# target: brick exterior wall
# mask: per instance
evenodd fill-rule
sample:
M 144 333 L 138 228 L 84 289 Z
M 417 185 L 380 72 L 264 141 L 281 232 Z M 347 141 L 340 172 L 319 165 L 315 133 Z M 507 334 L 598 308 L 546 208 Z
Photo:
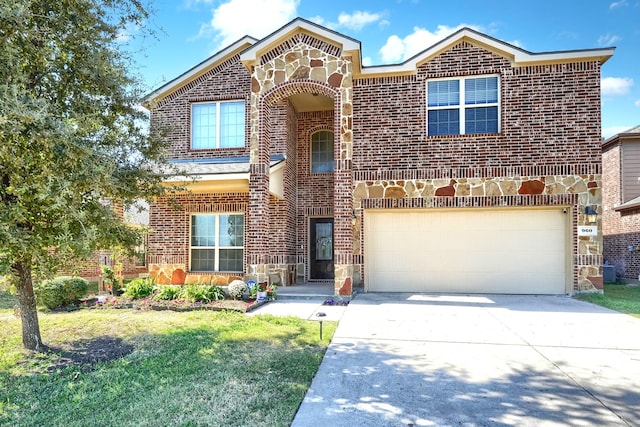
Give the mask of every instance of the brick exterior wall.
M 244 100 L 247 107 L 250 102 L 250 74 L 239 61 L 240 57 L 236 56 L 220 66 L 215 68 L 180 90 L 164 99 L 152 108 L 151 119 L 154 128 L 162 128 L 170 144 L 169 159 L 220 158 L 249 155 L 248 144 L 240 148 L 191 150 L 190 146 L 191 130 L 191 105 L 196 102 L 235 100 Z M 244 137 L 248 143 L 249 134 L 248 127 Z M 249 123 L 248 108 L 244 123 Z
M 249 193 L 180 195 L 184 211 L 173 211 L 162 198 L 151 210 L 150 224 L 157 231 L 150 236 L 150 251 L 156 262 L 188 265 L 188 216 L 194 209 L 214 211 L 238 205 L 245 214 L 245 272 L 263 281 L 271 271 L 282 275 L 294 266 L 299 280 L 308 280 L 309 218 L 334 217 L 335 293 L 351 294 L 352 284 L 362 284 L 364 268 L 363 210 L 375 208 L 431 209 L 441 207 L 464 209 L 470 206 L 566 206 L 572 211 L 572 247 L 570 253 L 574 290 L 602 289 L 602 236 L 577 237 L 576 226 L 585 224 L 584 207 L 591 204 L 601 211 L 600 86 L 600 64 L 596 61 L 514 67 L 510 60 L 463 40 L 418 66 L 415 74 L 381 77 L 355 78 L 350 58 L 333 45 L 302 33 L 285 40 L 256 61 L 250 74 L 236 56 L 158 102 L 152 115 L 154 126 L 170 124 L 171 158 L 250 156 Z M 497 134 L 437 137 L 426 135 L 426 87 L 428 79 L 471 75 L 498 75 L 500 82 L 501 131 Z M 247 106 L 245 147 L 234 150 L 189 150 L 190 102 L 243 98 Z M 334 174 L 310 174 L 310 135 L 317 130 L 332 130 L 335 134 Z M 300 93 L 315 93 L 333 99 L 334 110 L 296 113 L 287 98 Z M 269 157 L 275 154 L 286 154 L 283 199 L 269 194 Z
M 614 208 L 627 201 L 622 199 L 622 169 L 624 163 L 622 157 L 622 145 L 625 141 L 615 137 L 603 146 L 602 160 L 603 166 L 603 184 L 604 188 L 603 199 L 603 220 L 604 260 L 614 266 L 617 278 L 636 280 L 640 280 L 640 208 L 627 209 L 620 211 Z M 640 134 L 634 141 L 640 141 Z

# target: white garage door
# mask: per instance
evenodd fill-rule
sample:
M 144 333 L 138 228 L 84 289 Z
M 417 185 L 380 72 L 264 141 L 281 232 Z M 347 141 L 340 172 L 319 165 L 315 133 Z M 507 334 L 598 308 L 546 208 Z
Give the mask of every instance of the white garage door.
M 371 210 L 365 212 L 365 286 L 367 291 L 411 292 L 502 293 L 529 294 L 565 294 L 567 259 L 566 231 L 567 215 L 562 213 L 562 209 L 547 210 L 495 209 L 459 209 L 453 210 L 409 211 L 403 210 Z

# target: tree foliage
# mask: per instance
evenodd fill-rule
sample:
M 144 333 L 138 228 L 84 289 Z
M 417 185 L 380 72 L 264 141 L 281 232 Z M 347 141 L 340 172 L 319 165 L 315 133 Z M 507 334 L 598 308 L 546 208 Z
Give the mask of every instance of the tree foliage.
M 70 257 L 87 256 L 99 248 L 132 247 L 139 241 L 138 231 L 124 223 L 114 211 L 113 205 L 127 206 L 142 198 L 149 199 L 164 192 L 156 166 L 165 161 L 166 147 L 159 136 L 145 131 L 146 113 L 137 106 L 140 96 L 138 82 L 130 70 L 131 58 L 122 44 L 128 30 L 142 31 L 149 14 L 138 0 L 15 0 L 0 3 L 0 157 L 0 274 L 7 274 L 16 287 L 22 312 L 24 344 L 27 348 L 36 349 L 41 345 L 39 330 L 25 329 L 25 322 L 37 322 L 31 276 L 46 277 Z

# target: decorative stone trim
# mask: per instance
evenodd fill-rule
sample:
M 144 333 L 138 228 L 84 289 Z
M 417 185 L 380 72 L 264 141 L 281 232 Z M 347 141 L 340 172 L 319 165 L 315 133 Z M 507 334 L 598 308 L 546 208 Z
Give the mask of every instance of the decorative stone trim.
M 362 269 L 364 263 L 363 248 L 363 222 L 362 211 L 366 209 L 426 209 L 449 208 L 489 208 L 566 206 L 573 212 L 571 233 L 573 237 L 573 270 L 574 291 L 581 291 L 602 289 L 602 234 L 601 223 L 599 219 L 598 236 L 578 236 L 576 230 L 577 225 L 588 225 L 584 212 L 585 206 L 593 206 L 600 214 L 602 210 L 602 177 L 598 174 L 581 175 L 526 176 L 469 178 L 456 178 L 397 180 L 381 180 L 355 181 L 353 206 L 356 217 L 353 222 L 354 243 L 352 261 Z

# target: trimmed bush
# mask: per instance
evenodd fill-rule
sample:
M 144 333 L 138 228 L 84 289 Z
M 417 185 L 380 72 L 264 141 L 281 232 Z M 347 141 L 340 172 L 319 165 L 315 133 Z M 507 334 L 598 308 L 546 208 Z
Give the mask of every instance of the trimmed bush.
M 247 291 L 247 287 L 245 283 L 243 281 L 239 280 L 234 280 L 229 284 L 227 289 L 229 294 L 232 298 L 237 299 L 241 298 L 246 291 Z
M 154 284 L 152 279 L 148 278 L 137 278 L 128 283 L 125 287 L 124 296 L 133 299 L 139 299 L 144 298 L 152 294 L 154 290 Z
M 80 277 L 61 276 L 53 279 L 44 280 L 34 286 L 34 291 L 36 298 L 37 304 L 52 309 L 62 307 L 73 303 L 77 301 L 86 294 L 89 285 L 88 281 Z

